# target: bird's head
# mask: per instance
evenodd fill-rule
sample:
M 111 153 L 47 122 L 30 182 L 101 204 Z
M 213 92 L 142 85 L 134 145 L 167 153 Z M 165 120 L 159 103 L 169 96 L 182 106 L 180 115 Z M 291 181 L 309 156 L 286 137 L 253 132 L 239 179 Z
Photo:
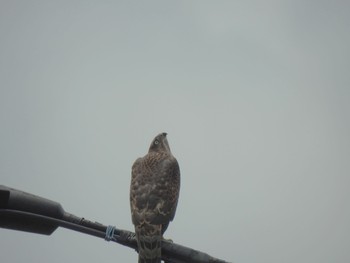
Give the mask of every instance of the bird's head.
M 167 133 L 163 132 L 163 133 L 158 134 L 153 140 L 150 146 L 149 151 L 150 152 L 166 152 L 170 154 L 171 153 L 169 145 L 167 139 Z

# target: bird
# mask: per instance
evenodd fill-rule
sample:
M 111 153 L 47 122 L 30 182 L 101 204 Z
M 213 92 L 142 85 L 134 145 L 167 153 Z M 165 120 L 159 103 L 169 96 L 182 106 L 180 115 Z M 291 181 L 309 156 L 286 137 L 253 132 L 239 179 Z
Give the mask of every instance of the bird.
M 174 218 L 179 197 L 180 185 L 180 170 L 178 162 L 171 152 L 167 138 L 167 133 L 164 132 L 157 135 L 152 141 L 147 154 L 144 157 L 136 159 L 132 166 L 130 192 L 130 202 L 132 223 L 134 224 L 139 256 L 138 263 L 161 263 L 161 243 L 165 232 L 169 224 Z

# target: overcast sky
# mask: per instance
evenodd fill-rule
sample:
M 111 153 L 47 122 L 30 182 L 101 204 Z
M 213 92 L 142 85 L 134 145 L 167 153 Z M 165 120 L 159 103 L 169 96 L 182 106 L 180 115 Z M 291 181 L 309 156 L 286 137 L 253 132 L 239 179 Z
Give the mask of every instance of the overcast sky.
M 350 262 L 350 102 L 350 4 L 346 1 L 61 1 L 0 1 L 0 184 L 19 189 L 60 202 L 66 211 L 87 219 L 133 231 L 129 205 L 129 190 L 131 166 L 135 159 L 145 155 L 154 136 L 161 132 L 167 132 L 170 146 L 180 165 L 182 184 L 177 212 L 164 237 L 234 263 L 339 263 Z M 64 262 L 137 262 L 137 253 L 127 247 L 61 228 L 51 236 L 46 236 L 0 229 L 1 262 L 59 263 Z

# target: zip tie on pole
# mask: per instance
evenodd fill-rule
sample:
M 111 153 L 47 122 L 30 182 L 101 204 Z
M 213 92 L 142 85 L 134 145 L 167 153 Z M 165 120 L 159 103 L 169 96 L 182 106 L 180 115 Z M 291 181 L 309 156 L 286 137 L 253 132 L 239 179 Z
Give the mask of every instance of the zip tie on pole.
M 106 241 L 110 241 L 114 239 L 114 236 L 115 226 L 108 225 L 106 229 L 105 238 Z

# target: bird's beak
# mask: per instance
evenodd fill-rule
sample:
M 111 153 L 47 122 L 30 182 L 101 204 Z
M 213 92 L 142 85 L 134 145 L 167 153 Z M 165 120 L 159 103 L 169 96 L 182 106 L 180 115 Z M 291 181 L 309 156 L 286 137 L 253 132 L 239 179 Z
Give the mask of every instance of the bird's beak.
M 167 133 L 165 132 L 161 134 L 165 137 L 167 136 Z

